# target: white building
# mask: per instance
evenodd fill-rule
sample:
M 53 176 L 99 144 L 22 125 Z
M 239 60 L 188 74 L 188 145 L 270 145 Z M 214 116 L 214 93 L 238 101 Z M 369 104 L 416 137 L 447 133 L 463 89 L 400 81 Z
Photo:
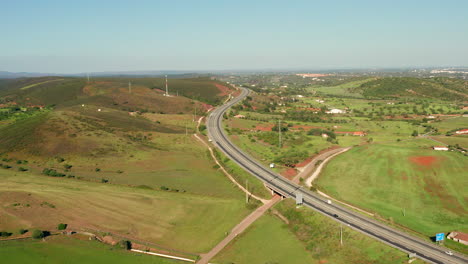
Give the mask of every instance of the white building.
M 447 151 L 449 150 L 448 147 L 444 146 L 433 146 L 433 150 L 443 151 Z
M 328 114 L 343 114 L 347 112 L 345 110 L 337 109 L 332 109 L 328 111 L 325 112 Z

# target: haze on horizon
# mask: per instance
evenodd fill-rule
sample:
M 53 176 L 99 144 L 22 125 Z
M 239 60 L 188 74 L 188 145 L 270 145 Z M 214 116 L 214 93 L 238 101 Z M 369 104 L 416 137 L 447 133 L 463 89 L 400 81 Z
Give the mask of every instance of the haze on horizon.
M 46 1 L 3 1 L 0 32 L 3 37 L 0 43 L 0 71 L 69 73 L 115 71 L 158 70 L 195 70 L 266 69 L 304 69 L 393 67 L 468 66 L 468 1 L 455 0 L 441 1 L 325 1 L 111 1 Z

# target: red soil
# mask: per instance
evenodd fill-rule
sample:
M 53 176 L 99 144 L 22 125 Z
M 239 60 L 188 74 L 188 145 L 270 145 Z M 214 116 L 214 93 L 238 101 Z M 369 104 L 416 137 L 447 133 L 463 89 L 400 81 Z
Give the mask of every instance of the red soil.
M 437 158 L 433 156 L 414 156 L 409 158 L 410 161 L 418 165 L 424 166 L 425 167 L 429 167 L 433 165 L 437 160 Z
M 202 107 L 203 107 L 205 111 L 208 111 L 213 108 L 213 106 L 205 103 L 202 103 Z
M 272 129 L 274 125 L 273 124 L 269 124 L 267 125 L 257 125 L 255 128 L 255 130 L 260 131 L 272 131 Z
M 281 172 L 281 175 L 289 179 L 292 179 L 295 175 L 296 177 L 297 171 L 293 168 L 289 168 Z
M 296 164 L 296 167 L 304 167 L 312 161 L 313 157 L 310 157 L 301 162 Z
M 295 125 L 290 128 L 292 130 L 302 130 L 307 131 L 313 128 L 317 128 L 324 129 L 323 127 L 314 126 L 300 125 Z
M 221 93 L 217 94 L 220 96 L 225 96 L 229 94 L 230 94 L 230 89 L 227 87 L 220 84 L 215 84 L 215 86 L 219 89 Z

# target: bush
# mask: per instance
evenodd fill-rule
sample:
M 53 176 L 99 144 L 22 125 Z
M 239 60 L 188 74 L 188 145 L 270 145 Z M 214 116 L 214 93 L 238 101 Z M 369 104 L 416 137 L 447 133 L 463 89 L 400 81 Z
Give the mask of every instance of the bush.
M 118 245 L 120 245 L 118 246 L 126 250 L 130 250 L 132 247 L 131 241 L 127 240 L 121 240 Z
M 102 170 L 99 168 L 95 168 L 96 173 L 97 172 L 100 172 Z
M 101 181 L 101 183 L 106 183 L 110 181 L 107 179 L 102 178 Z
M 27 232 L 29 231 L 26 229 L 19 229 L 18 231 L 19 235 L 20 233 L 21 235 L 26 233 Z
M 58 225 L 57 229 L 60 230 L 65 230 L 67 228 L 67 224 L 61 223 L 59 224 Z
M 19 167 L 18 170 L 18 171 L 25 172 L 23 171 L 28 171 L 28 169 L 23 167 Z
M 45 168 L 44 170 L 43 168 L 42 174 L 47 175 L 53 177 L 65 177 L 66 175 L 62 173 L 57 172 L 55 169 L 53 169 Z
M 12 235 L 12 233 L 4 231 L 1 231 L 0 233 L 0 237 L 8 237 Z
M 32 237 L 36 239 L 40 239 L 45 237 L 45 232 L 40 230 L 34 230 L 32 233 Z

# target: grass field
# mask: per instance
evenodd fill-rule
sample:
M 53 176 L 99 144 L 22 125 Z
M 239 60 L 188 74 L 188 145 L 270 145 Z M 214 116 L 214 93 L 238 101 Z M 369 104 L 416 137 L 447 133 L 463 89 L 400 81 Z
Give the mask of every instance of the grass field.
M 310 253 L 306 251 L 305 246 L 297 239 L 293 233 L 286 228 L 283 222 L 274 216 L 266 214 L 258 220 L 242 234 L 238 237 L 214 258 L 213 263 L 248 263 L 253 264 L 276 263 L 301 264 L 306 263 L 314 263 L 318 260 L 313 259 Z
M 458 144 L 460 146 L 464 148 L 468 148 L 468 136 L 464 135 L 465 136 L 434 136 L 430 138 L 433 138 L 448 145 L 454 145 Z
M 430 125 L 432 125 L 437 128 L 438 128 L 440 133 L 445 133 L 448 131 L 456 129 L 464 128 L 468 128 L 468 118 L 466 117 L 457 117 L 455 118 L 451 118 L 443 120 L 440 122 L 435 122 Z
M 316 263 L 348 263 L 371 264 L 378 263 L 383 264 L 406 263 L 408 259 L 406 254 L 398 250 L 386 245 L 347 227 L 343 226 L 343 246 L 340 245 L 340 224 L 306 207 L 296 208 L 294 201 L 289 198 L 274 207 L 289 220 L 288 229 L 295 234 L 298 239 L 303 243 L 314 259 L 320 260 Z M 418 260 L 412 263 L 424 263 Z
M 30 263 L 45 264 L 60 264 L 65 263 L 70 264 L 95 263 L 134 264 L 144 263 L 153 264 L 161 264 L 182 263 L 182 262 L 173 260 L 133 253 L 109 246 L 96 241 L 85 241 L 63 236 L 54 236 L 47 238 L 45 242 L 36 240 L 0 242 L 0 258 L 3 263 L 28 264 Z
M 282 222 L 278 217 L 271 214 L 264 215 L 248 229 L 216 256 L 213 262 L 222 264 L 227 263 L 250 263 L 254 264 L 275 263 L 370 263 L 390 264 L 407 262 L 406 254 L 370 238 L 356 231 L 343 227 L 343 247 L 339 243 L 340 224 L 305 207 L 296 208 L 293 200 L 285 200 L 274 207 L 289 219 L 289 224 Z M 412 263 L 424 263 L 418 260 Z
M 429 237 L 438 232 L 449 232 L 455 230 L 468 232 L 468 222 L 466 217 L 468 208 L 468 199 L 466 189 L 462 187 L 468 184 L 466 174 L 468 167 L 467 158 L 458 152 L 444 152 L 434 151 L 429 148 L 434 142 L 424 139 L 381 145 L 373 144 L 354 148 L 330 161 L 316 183 L 319 188 L 332 196 L 343 200 L 376 213 L 391 221 L 408 227 Z
M 316 92 L 328 95 L 342 95 L 356 97 L 361 97 L 363 96 L 359 94 L 361 93 L 350 91 L 349 89 L 358 87 L 362 84 L 370 81 L 374 79 L 372 78 L 368 78 L 370 79 L 366 79 L 348 82 L 340 85 L 334 86 L 317 86 L 309 87 L 308 90 L 311 91 L 316 91 Z
M 68 223 L 71 228 L 85 227 L 112 232 L 149 241 L 168 248 L 195 253 L 208 251 L 214 245 L 223 238 L 225 232 L 229 230 L 249 213 L 243 201 L 243 197 L 239 192 L 239 198 L 217 198 L 191 194 L 149 190 L 62 178 L 55 178 L 24 173 L 17 173 L 1 169 L 0 174 L 0 227 L 11 232 L 21 228 L 39 227 L 48 230 L 54 230 L 59 222 Z

